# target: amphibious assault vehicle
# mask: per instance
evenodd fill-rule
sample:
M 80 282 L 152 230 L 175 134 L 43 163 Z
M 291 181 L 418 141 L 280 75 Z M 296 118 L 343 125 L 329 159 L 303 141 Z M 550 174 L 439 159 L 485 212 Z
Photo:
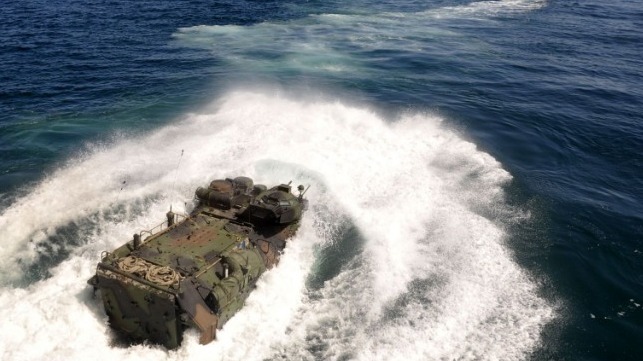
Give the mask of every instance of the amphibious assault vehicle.
M 304 187 L 298 186 L 299 195 L 292 194 L 290 184 L 282 184 L 269 189 L 263 185 L 254 185 L 250 178 L 238 177 L 233 179 L 213 180 L 208 187 L 199 187 L 194 194 L 199 203 L 189 215 L 179 215 L 169 210 L 166 221 L 152 229 L 134 234 L 133 239 L 112 252 L 103 252 L 95 274 L 88 282 L 95 290 L 99 290 L 110 325 L 129 340 L 136 342 L 147 340 L 171 348 L 179 347 L 184 329 L 195 326 L 200 332 L 200 343 L 205 344 L 215 339 L 217 328 L 221 328 L 242 306 L 262 273 L 277 264 L 287 239 L 294 235 L 307 204 Z

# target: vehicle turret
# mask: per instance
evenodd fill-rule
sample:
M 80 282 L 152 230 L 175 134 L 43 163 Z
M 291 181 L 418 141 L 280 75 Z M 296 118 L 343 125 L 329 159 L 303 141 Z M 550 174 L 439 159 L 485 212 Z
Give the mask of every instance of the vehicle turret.
M 306 202 L 302 199 L 293 195 L 289 184 L 282 184 L 258 194 L 250 203 L 246 211 L 246 216 L 251 223 L 264 224 L 281 224 L 283 225 L 299 221 L 306 206 Z

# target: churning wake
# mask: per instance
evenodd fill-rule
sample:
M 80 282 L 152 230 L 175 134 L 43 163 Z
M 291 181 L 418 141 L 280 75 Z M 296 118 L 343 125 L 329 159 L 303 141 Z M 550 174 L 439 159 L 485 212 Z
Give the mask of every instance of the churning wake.
M 428 114 L 406 114 L 392 122 L 367 109 L 329 100 L 301 100 L 282 94 L 257 91 L 232 91 L 210 107 L 147 135 L 118 139 L 109 145 L 99 146 L 58 169 L 1 213 L 0 220 L 3 246 L 0 250 L 0 307 L 4 310 L 0 338 L 0 358 L 15 360 L 64 359 L 178 359 L 253 360 L 276 359 L 333 360 L 522 359 L 538 346 L 542 327 L 555 316 L 552 307 L 536 295 L 537 286 L 519 267 L 504 244 L 505 234 L 498 222 L 483 217 L 476 209 L 494 209 L 516 217 L 504 204 L 502 187 L 512 178 L 498 162 L 441 124 L 441 118 Z M 266 184 L 288 181 L 313 185 L 307 194 L 312 205 L 297 236 L 290 242 L 279 266 L 263 276 L 244 308 L 219 332 L 217 342 L 199 346 L 195 332 L 188 332 L 181 348 L 171 351 L 148 345 L 123 346 L 116 342 L 99 303 L 84 282 L 93 274 L 101 251 L 111 249 L 130 239 L 132 233 L 159 223 L 171 203 L 175 210 L 189 208 L 193 190 L 213 178 L 244 174 Z M 341 242 L 355 254 L 336 264 L 336 270 L 314 288 L 307 283 L 325 261 L 323 253 Z M 48 273 L 29 279 L 24 274 L 48 259 Z M 177 170 L 181 150 L 185 153 Z

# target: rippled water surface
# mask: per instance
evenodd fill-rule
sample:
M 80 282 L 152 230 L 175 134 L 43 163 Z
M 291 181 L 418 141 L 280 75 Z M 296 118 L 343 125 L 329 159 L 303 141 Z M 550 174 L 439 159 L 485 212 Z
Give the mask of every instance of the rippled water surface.
M 0 6 L 0 240 L 0 305 L 4 311 L 0 331 L 0 358 L 9 360 L 72 359 L 114 359 L 381 360 L 638 360 L 643 352 L 643 116 L 643 10 L 636 2 L 514 0 L 508 1 L 274 1 L 27 1 Z M 242 174 L 268 184 L 286 181 L 310 184 L 311 208 L 278 267 L 264 275 L 242 311 L 219 331 L 217 342 L 199 346 L 196 333 L 190 331 L 180 349 L 169 351 L 154 345 L 123 346 L 116 341 L 100 305 L 86 286 L 102 251 L 120 246 L 134 231 L 158 223 L 170 204 L 177 209 L 189 209 L 194 189 L 214 178 Z

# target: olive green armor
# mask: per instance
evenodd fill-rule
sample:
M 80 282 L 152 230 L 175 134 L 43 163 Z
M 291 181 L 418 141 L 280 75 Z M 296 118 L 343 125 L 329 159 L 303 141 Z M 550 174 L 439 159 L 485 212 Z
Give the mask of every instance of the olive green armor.
M 133 240 L 111 252 L 104 252 L 95 275 L 87 282 L 99 291 L 111 326 L 131 341 L 138 342 L 146 340 L 173 348 L 181 345 L 183 329 L 195 326 L 201 333 L 200 342 L 205 344 L 215 339 L 216 331 L 241 308 L 263 272 L 276 265 L 289 237 L 294 235 L 307 204 L 305 199 L 303 186 L 299 186 L 299 196 L 292 195 L 290 184 L 283 184 L 269 189 L 262 185 L 254 185 L 250 178 L 238 177 L 233 179 L 215 180 L 206 188 L 201 186 L 195 191 L 199 204 L 190 215 L 178 215 L 171 211 L 167 213 L 167 221 L 151 230 L 135 233 Z

